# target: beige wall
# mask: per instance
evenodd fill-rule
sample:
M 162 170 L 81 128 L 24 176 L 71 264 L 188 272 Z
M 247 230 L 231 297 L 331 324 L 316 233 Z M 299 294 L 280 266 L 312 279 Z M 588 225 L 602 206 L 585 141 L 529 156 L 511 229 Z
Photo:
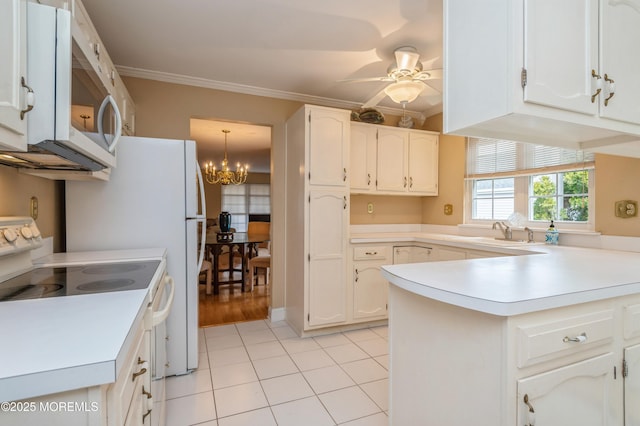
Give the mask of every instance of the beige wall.
M 241 94 L 134 78 L 123 78 L 136 106 L 136 135 L 140 136 L 185 139 L 190 139 L 190 118 L 213 119 L 242 122 L 271 126 L 272 130 L 271 138 L 272 142 L 271 154 L 272 170 L 270 179 L 272 195 L 272 275 L 273 279 L 272 300 L 272 308 L 284 307 L 284 291 L 283 287 L 285 264 L 284 247 L 285 205 L 284 176 L 285 150 L 285 121 L 303 104 L 295 102 Z M 209 197 L 214 202 L 220 198 L 219 191 L 215 195 L 216 188 L 208 187 Z M 220 211 L 219 200 L 217 204 L 208 205 L 208 212 Z
M 640 217 L 626 218 L 626 219 L 615 217 L 614 210 L 614 202 L 621 200 L 633 200 L 640 201 L 640 159 L 598 154 L 596 158 L 595 198 L 596 208 L 595 215 L 596 219 L 595 230 L 605 235 L 612 235 L 640 237 Z
M 367 195 L 359 194 L 350 196 L 351 201 L 350 210 L 351 224 L 414 224 L 422 222 L 422 197 L 399 196 Z M 369 214 L 367 211 L 367 204 L 373 203 L 373 213 Z
M 38 201 L 38 216 L 36 223 L 43 237 L 53 237 L 54 243 L 54 250 L 59 253 L 62 249 L 64 231 L 63 226 L 63 183 L 19 173 L 17 169 L 6 166 L 0 166 L 0 212 L 0 216 L 30 216 L 30 203 L 31 197 L 36 197 Z
M 441 132 L 439 143 L 439 158 L 438 177 L 439 195 L 435 197 L 423 197 L 421 223 L 444 225 L 455 225 L 463 223 L 464 178 L 465 172 L 466 145 L 464 137 L 446 135 L 442 135 L 442 113 L 427 119 L 422 128 L 428 130 Z M 444 215 L 444 204 L 451 204 L 454 212 L 450 215 Z

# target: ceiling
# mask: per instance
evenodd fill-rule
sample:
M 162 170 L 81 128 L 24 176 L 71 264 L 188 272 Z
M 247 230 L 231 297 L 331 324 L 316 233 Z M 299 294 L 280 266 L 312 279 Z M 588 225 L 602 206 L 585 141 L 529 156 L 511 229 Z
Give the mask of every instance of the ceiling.
M 191 138 L 196 141 L 198 148 L 198 157 L 202 166 L 206 162 L 212 161 L 219 170 L 224 156 L 224 134 L 221 130 L 230 130 L 227 137 L 229 167 L 234 171 L 238 162 L 242 165 L 248 164 L 250 172 L 269 173 L 270 169 L 271 126 L 266 126 L 192 118 L 190 122 Z
M 419 53 L 424 69 L 442 68 L 442 0 L 332 0 L 314 1 L 292 0 L 247 0 L 241 1 L 219 0 L 82 0 L 111 58 L 122 75 L 180 83 L 356 110 L 390 83 L 381 81 L 345 82 L 340 80 L 386 76 L 388 67 L 395 61 L 393 52 L 397 47 L 414 46 Z M 407 106 L 407 112 L 419 120 L 441 111 L 441 101 L 429 96 L 422 96 Z M 385 97 L 377 106 L 384 114 L 402 114 L 401 106 Z M 429 84 L 441 92 L 442 80 L 429 80 Z M 233 130 L 229 137 L 230 147 L 236 139 Z

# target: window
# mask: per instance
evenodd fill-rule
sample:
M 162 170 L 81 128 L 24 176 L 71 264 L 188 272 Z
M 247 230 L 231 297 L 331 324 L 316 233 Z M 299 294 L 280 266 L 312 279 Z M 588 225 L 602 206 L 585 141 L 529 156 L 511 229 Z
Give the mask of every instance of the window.
M 250 214 L 270 214 L 270 184 L 244 184 L 242 185 L 226 185 L 222 186 L 222 210 L 231 213 L 231 227 L 236 229 L 237 232 L 246 232 L 247 228 L 248 220 Z
M 550 220 L 584 222 L 588 222 L 588 180 L 589 174 L 587 169 L 560 173 L 537 175 L 531 177 L 529 203 L 532 214 L 532 220 L 537 221 L 541 220 L 546 221 Z
M 476 219 L 496 219 L 505 220 L 514 210 L 514 200 L 515 195 L 514 182 L 514 178 L 504 178 L 500 179 L 480 179 L 473 181 L 474 188 L 473 191 L 473 217 Z
M 467 202 L 465 207 L 466 223 L 479 223 L 483 221 L 508 220 L 516 212 L 522 216 L 520 226 L 530 225 L 540 227 L 543 221 L 545 226 L 551 219 L 579 228 L 589 229 L 594 222 L 589 205 L 594 197 L 589 197 L 595 172 L 593 158 L 593 154 L 561 148 L 508 141 L 476 138 L 469 138 L 467 154 Z

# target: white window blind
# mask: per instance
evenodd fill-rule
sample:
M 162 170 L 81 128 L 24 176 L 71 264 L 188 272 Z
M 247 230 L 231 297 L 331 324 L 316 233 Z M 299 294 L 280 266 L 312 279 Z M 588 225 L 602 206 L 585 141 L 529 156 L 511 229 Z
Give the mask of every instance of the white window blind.
M 589 169 L 594 167 L 594 153 L 557 147 L 510 141 L 479 138 L 468 138 L 467 143 L 467 179 L 514 176 L 537 174 L 547 172 L 562 171 L 580 169 Z
M 270 214 L 270 184 L 244 184 L 242 185 L 226 185 L 222 186 L 222 210 L 231 213 L 231 226 L 239 232 L 246 232 L 249 214 Z

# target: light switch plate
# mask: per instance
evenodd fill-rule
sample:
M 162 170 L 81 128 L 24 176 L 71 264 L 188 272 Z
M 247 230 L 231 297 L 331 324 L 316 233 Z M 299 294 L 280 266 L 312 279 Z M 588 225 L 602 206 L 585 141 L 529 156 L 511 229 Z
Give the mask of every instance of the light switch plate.
M 622 218 L 628 218 L 637 216 L 638 206 L 637 201 L 633 200 L 623 200 L 615 202 L 615 216 Z

